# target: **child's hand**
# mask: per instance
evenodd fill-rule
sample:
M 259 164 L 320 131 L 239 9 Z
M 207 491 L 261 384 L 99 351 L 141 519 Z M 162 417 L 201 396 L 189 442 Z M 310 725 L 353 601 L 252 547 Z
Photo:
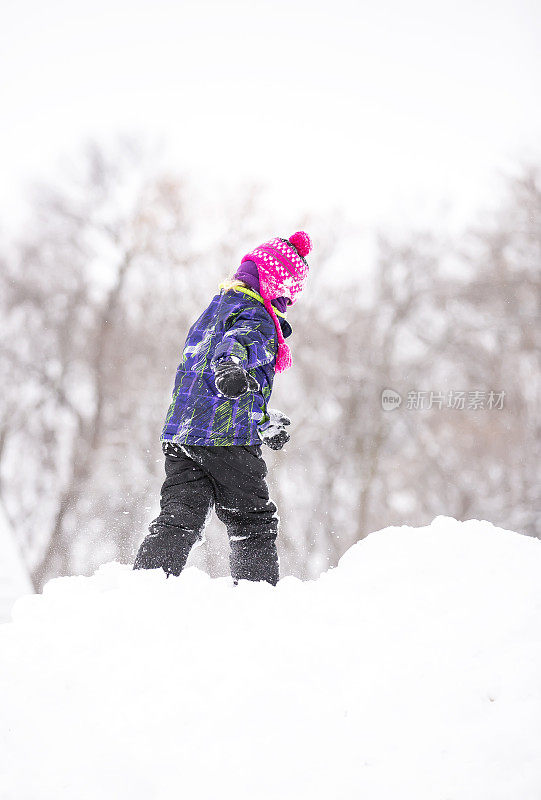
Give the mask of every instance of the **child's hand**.
M 275 450 L 280 450 L 290 440 L 290 436 L 286 431 L 284 427 L 291 424 L 291 420 L 282 412 L 276 409 L 269 409 L 270 424 L 262 430 L 259 430 L 259 435 L 264 444 Z
M 224 360 L 213 367 L 215 374 L 215 383 L 219 393 L 234 400 L 249 391 L 257 391 L 259 387 L 258 383 L 252 376 L 248 375 L 242 367 L 230 360 Z

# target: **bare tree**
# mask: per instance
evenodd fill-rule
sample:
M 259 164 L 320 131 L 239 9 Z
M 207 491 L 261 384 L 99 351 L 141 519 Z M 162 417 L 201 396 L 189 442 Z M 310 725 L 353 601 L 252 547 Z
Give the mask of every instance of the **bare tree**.
M 8 327 L 2 353 L 4 366 L 15 378 L 17 391 L 4 406 L 3 417 L 10 416 L 9 427 L 4 424 L 2 457 L 3 501 L 19 531 L 37 588 L 51 575 L 68 573 L 76 565 L 75 552 L 82 549 L 76 528 L 89 523 L 88 512 L 100 515 L 103 525 L 89 524 L 88 536 L 102 535 L 112 523 L 109 507 L 96 508 L 101 476 L 120 458 L 120 450 L 131 447 L 135 462 L 140 463 L 139 446 L 148 434 L 148 423 L 141 428 L 137 419 L 126 425 L 126 413 L 135 408 L 143 389 L 133 381 L 134 364 L 155 354 L 154 339 L 145 326 L 148 310 L 142 284 L 148 292 L 150 271 L 159 274 L 156 304 L 162 303 L 167 290 L 169 303 L 183 285 L 178 273 L 186 273 L 193 264 L 187 239 L 183 187 L 155 178 L 149 181 L 145 176 L 140 153 L 125 145 L 109 158 L 96 146 L 89 146 L 80 173 L 61 189 L 42 189 L 35 200 L 31 234 L 16 249 L 16 256 L 3 271 Z M 119 474 L 110 476 L 112 494 L 118 496 Z M 129 509 L 126 522 L 118 527 L 127 528 L 135 514 Z M 125 424 L 126 441 L 122 441 L 118 425 Z M 171 293 L 172 273 L 176 274 L 175 291 Z M 17 408 L 16 419 L 8 409 Z

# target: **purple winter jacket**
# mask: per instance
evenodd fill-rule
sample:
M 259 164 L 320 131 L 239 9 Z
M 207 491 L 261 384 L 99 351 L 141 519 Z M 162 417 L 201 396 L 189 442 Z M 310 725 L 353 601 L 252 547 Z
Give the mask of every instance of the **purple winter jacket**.
M 172 399 L 161 436 L 162 441 L 170 441 L 180 444 L 203 445 L 261 445 L 258 432 L 269 424 L 267 405 L 272 391 L 278 342 L 275 326 L 258 293 L 252 289 L 223 291 L 214 297 L 208 307 L 190 329 L 184 345 L 181 362 L 177 370 Z M 220 394 L 216 388 L 212 366 L 217 361 L 235 356 L 245 370 L 258 382 L 259 390 L 247 393 L 236 399 L 229 399 Z M 291 335 L 291 327 L 277 308 L 283 337 Z

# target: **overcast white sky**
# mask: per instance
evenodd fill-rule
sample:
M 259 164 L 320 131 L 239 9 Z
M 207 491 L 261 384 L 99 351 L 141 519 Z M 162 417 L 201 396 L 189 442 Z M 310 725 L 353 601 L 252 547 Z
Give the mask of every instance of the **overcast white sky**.
M 0 33 L 2 123 L 0 133 L 0 210 L 8 221 L 20 204 L 26 182 L 49 174 L 64 154 L 76 155 L 80 143 L 88 137 L 111 137 L 118 133 L 134 133 L 166 141 L 172 164 L 199 177 L 203 191 L 212 191 L 213 181 L 262 180 L 271 186 L 271 201 L 282 214 L 294 217 L 305 209 L 343 207 L 362 225 L 422 223 L 444 213 L 447 198 L 456 218 L 465 218 L 497 190 L 497 176 L 523 154 L 541 156 L 541 3 L 537 0 L 455 0 L 443 3 L 436 0 L 333 0 L 329 2 L 298 0 L 208 2 L 117 0 L 3 0 Z

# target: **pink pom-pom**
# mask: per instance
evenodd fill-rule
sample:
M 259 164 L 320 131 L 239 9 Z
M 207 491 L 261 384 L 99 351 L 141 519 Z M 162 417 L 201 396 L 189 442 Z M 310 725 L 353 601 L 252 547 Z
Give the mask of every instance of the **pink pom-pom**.
M 288 345 L 284 342 L 280 342 L 278 347 L 278 351 L 275 366 L 275 372 L 279 373 L 283 372 L 288 369 L 292 366 L 292 359 L 290 350 Z
M 310 238 L 306 232 L 302 231 L 298 231 L 289 237 L 289 242 L 294 246 L 301 257 L 305 257 L 311 250 L 312 246 Z

